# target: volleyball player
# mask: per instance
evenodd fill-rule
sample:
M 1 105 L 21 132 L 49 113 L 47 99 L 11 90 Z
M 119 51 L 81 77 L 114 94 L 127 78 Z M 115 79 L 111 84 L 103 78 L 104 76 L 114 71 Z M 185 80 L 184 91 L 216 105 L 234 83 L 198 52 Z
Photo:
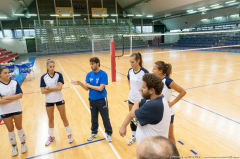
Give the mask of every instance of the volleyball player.
M 0 114 L 6 126 L 7 127 L 9 140 L 12 146 L 12 156 L 14 156 L 18 155 L 18 151 L 16 139 L 14 129 L 14 124 L 17 129 L 18 135 L 20 139 L 21 145 L 21 152 L 23 153 L 27 152 L 26 140 L 26 136 L 24 131 L 22 127 L 22 108 L 20 102 L 21 97 L 22 99 L 22 91 L 19 84 L 14 80 L 11 80 L 9 76 L 9 69 L 4 67 L 0 67 Z
M 73 142 L 72 131 L 67 118 L 66 115 L 65 106 L 65 102 L 63 98 L 62 92 L 61 92 L 64 81 L 62 74 L 58 72 L 55 72 L 55 63 L 54 61 L 49 59 L 48 61 L 47 59 L 47 73 L 44 74 L 41 78 L 41 80 L 40 85 L 42 94 L 45 94 L 46 107 L 49 123 L 49 131 L 48 129 L 49 136 L 45 144 L 47 146 L 52 142 L 55 140 L 54 133 L 54 106 L 56 105 L 60 114 L 62 120 L 66 130 L 68 139 L 68 142 L 71 143 Z
M 142 96 L 140 90 L 142 86 L 142 79 L 144 75 L 145 74 L 149 72 L 144 68 L 143 67 L 142 57 L 140 53 L 134 53 L 130 56 L 130 60 L 131 68 L 129 69 L 127 77 L 128 77 L 129 89 L 129 95 L 128 99 L 129 109 L 130 112 L 132 108 L 134 104 L 134 103 L 142 99 Z M 133 144 L 136 140 L 136 133 L 137 125 L 136 127 L 137 122 L 134 118 L 132 122 L 131 120 L 130 126 L 132 131 L 132 135 L 128 142 L 128 146 L 129 145 Z
M 171 121 L 169 129 L 169 138 L 176 146 L 176 141 L 175 141 L 173 125 L 174 119 L 174 112 L 172 108 L 180 99 L 182 99 L 186 92 L 182 87 L 177 84 L 170 78 L 170 74 L 172 73 L 172 68 L 171 64 L 166 63 L 162 61 L 157 61 L 154 66 L 152 72 L 157 75 L 161 78 L 164 85 L 164 87 L 162 93 L 163 94 L 165 99 L 169 102 L 169 106 L 171 111 Z M 179 93 L 177 97 L 173 100 L 171 102 L 172 90 L 172 89 L 178 92 Z

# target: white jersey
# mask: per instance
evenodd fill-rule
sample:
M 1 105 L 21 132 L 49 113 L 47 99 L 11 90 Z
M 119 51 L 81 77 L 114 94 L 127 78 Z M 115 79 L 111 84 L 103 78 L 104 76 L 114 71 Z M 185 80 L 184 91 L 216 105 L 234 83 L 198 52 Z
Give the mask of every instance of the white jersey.
M 136 136 L 136 140 L 138 144 L 145 138 L 151 136 L 162 136 L 168 138 L 169 129 L 171 117 L 168 103 L 165 99 L 164 97 L 158 97 L 157 99 L 148 101 L 139 108 L 143 110 L 136 110 L 135 113 L 136 116 L 139 121 L 139 123 L 137 127 Z M 145 107 L 146 108 L 141 108 L 141 107 Z
M 60 83 L 64 84 L 64 82 L 62 74 L 58 72 L 55 72 L 52 78 L 48 73 L 44 74 L 41 78 L 40 87 L 56 87 L 58 84 L 58 82 L 62 82 Z M 54 103 L 59 102 L 63 100 L 63 96 L 61 91 L 55 91 L 53 92 L 52 92 L 45 94 L 46 103 Z
M 7 84 L 0 82 L 0 96 L 2 97 L 7 96 L 11 96 L 22 93 L 22 91 L 19 84 L 14 80 L 10 80 L 8 84 Z M 0 115 L 8 114 L 17 112 L 21 112 L 22 110 L 21 103 L 20 105 L 20 100 L 15 100 L 11 102 L 6 104 L 0 104 Z
M 127 76 L 130 83 L 130 88 L 128 100 L 133 103 L 134 103 L 142 99 L 142 96 L 140 90 L 142 86 L 143 81 L 142 79 L 144 75 L 145 74 L 149 72 L 144 68 L 142 67 L 138 72 L 134 72 L 134 69 L 132 68 L 129 69 L 128 74 Z
M 173 81 L 170 77 L 166 76 L 162 79 L 162 81 L 164 85 L 162 92 L 163 95 L 167 102 L 168 100 L 168 103 L 171 99 L 172 93 L 172 88 L 171 90 L 170 85 Z M 172 107 L 170 107 L 171 115 L 174 115 L 174 111 Z

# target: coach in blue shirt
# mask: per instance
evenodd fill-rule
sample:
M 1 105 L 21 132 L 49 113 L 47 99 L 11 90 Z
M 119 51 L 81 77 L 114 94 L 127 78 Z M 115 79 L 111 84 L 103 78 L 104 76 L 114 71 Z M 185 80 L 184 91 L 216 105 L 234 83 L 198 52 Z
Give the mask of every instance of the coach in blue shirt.
M 92 71 L 87 74 L 86 79 L 86 84 L 83 83 L 79 81 L 72 81 L 73 84 L 78 85 L 79 85 L 86 90 L 89 90 L 89 98 L 91 113 L 91 122 L 92 124 L 91 129 L 92 133 L 90 137 L 86 140 L 91 141 L 97 137 L 98 129 L 98 115 L 99 111 L 102 117 L 103 121 L 103 122 L 107 136 L 107 140 L 108 142 L 112 142 L 112 136 L 111 138 L 112 133 L 112 129 L 109 117 L 108 109 L 107 92 L 105 88 L 106 85 L 108 85 L 108 78 L 107 73 L 100 69 L 100 61 L 98 57 L 93 57 L 90 59 L 90 63 Z

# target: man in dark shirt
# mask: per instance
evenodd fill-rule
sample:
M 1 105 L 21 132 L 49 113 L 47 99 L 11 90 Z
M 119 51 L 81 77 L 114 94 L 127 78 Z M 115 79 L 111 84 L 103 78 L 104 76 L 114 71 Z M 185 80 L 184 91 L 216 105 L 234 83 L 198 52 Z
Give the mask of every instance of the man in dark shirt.
M 141 89 L 142 95 L 144 99 L 135 103 L 131 111 L 127 116 L 122 125 L 119 131 L 119 132 L 121 136 L 125 136 L 126 132 L 127 126 L 134 117 L 138 118 L 139 123 L 137 128 L 136 137 L 137 143 L 139 144 L 141 140 L 149 136 L 161 136 L 168 137 L 168 133 L 170 122 L 170 110 L 167 102 L 161 94 L 163 88 L 163 84 L 161 79 L 157 76 L 153 74 L 145 74 L 143 77 L 143 84 Z

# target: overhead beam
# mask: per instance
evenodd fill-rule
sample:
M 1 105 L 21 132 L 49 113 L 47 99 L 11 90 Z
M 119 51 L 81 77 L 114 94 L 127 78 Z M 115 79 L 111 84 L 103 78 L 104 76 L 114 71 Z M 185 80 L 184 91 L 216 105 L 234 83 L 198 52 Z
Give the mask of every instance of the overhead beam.
M 125 10 L 130 9 L 142 3 L 145 3 L 150 1 L 152 0 L 140 0 L 127 6 L 123 8 Z

